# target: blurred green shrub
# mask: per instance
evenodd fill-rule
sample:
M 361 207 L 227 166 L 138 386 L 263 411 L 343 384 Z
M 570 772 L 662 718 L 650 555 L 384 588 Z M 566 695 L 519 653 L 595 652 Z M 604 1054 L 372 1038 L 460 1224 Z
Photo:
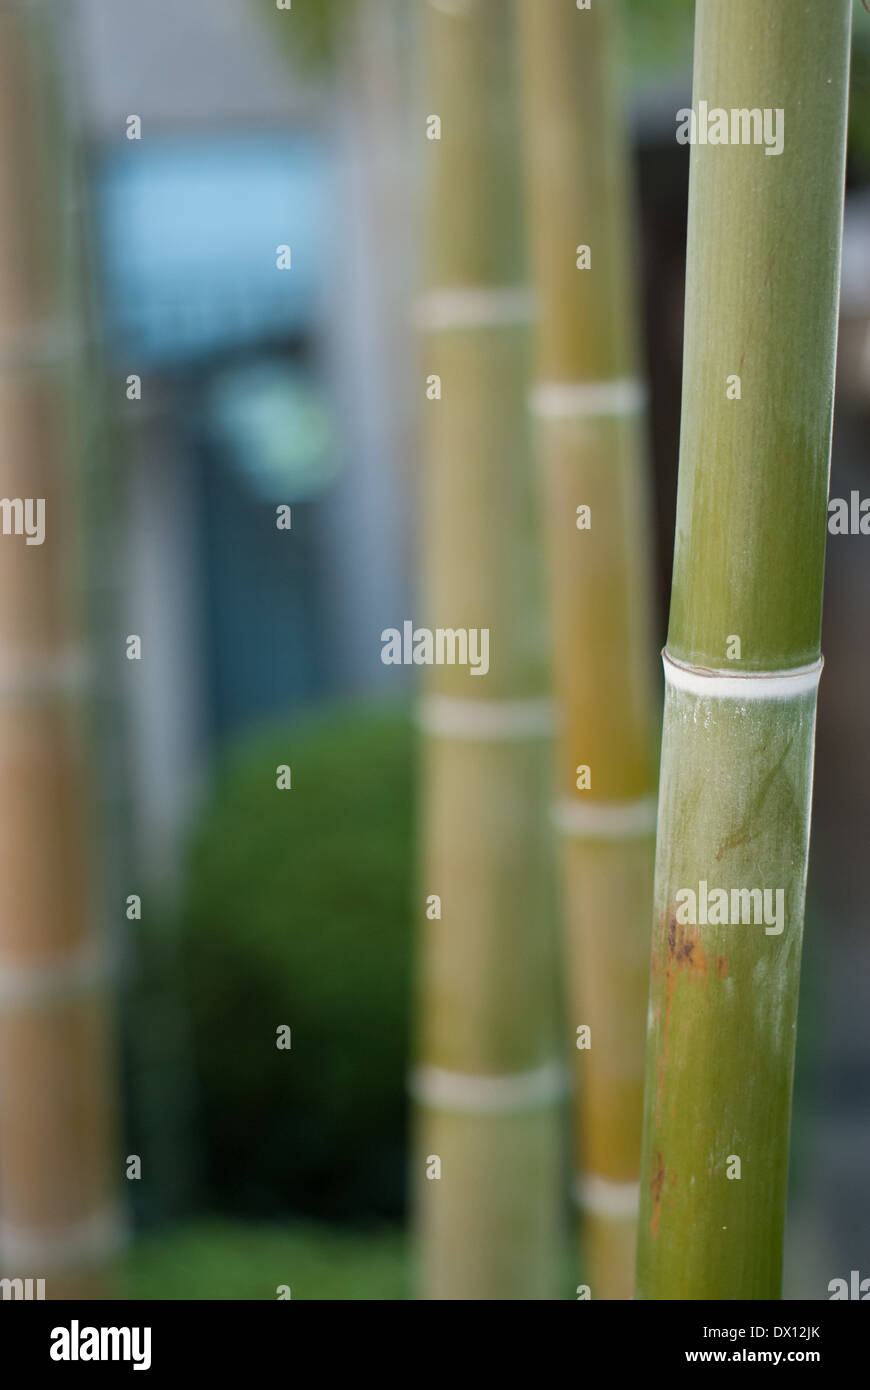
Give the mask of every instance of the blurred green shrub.
M 182 926 L 180 982 L 188 1012 L 199 1099 L 198 1125 L 207 1201 L 215 1209 L 258 1216 L 290 1211 L 339 1217 L 396 1213 L 401 1209 L 404 1161 L 405 1082 L 411 988 L 411 890 L 414 862 L 412 819 L 413 734 L 407 712 L 365 708 L 299 720 L 261 734 L 234 752 L 217 776 L 215 792 L 194 839 Z M 292 768 L 292 790 L 276 789 L 276 768 L 283 763 Z M 291 1051 L 276 1048 L 276 1030 L 283 1024 L 293 1030 Z
M 304 66 L 323 67 L 334 59 L 339 0 L 300 0 L 290 9 L 278 10 L 275 0 L 253 0 L 252 12 L 259 11 L 258 17 L 266 26 L 270 41 L 284 48 L 288 55 Z M 343 0 L 344 6 L 348 6 L 352 0 Z
M 853 38 L 850 89 L 849 132 L 849 151 L 851 171 L 864 182 L 870 177 L 870 16 L 856 6 Z
M 213 1220 L 180 1227 L 136 1242 L 126 1258 L 124 1275 L 125 1293 L 129 1299 L 180 1300 L 275 1300 L 278 1286 L 289 1285 L 292 1300 L 400 1300 L 408 1298 L 405 1240 L 399 1231 L 348 1232 L 309 1224 L 287 1227 L 250 1226 Z
M 623 7 L 624 45 L 628 64 L 635 74 L 641 76 L 660 74 L 690 69 L 692 57 L 695 0 L 648 0 L 624 0 Z

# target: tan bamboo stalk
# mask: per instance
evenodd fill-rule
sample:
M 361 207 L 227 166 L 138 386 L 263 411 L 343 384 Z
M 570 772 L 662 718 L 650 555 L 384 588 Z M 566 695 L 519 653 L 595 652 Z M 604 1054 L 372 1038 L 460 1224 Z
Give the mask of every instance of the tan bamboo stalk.
M 423 858 L 421 917 L 432 895 L 440 897 L 440 917 L 425 916 L 421 966 L 421 1017 L 418 1065 L 412 1084 L 418 1103 L 414 1176 L 421 1263 L 420 1295 L 426 1299 L 544 1299 L 556 1296 L 562 1073 L 556 1054 L 554 960 L 546 802 L 551 709 L 547 698 L 532 470 L 525 409 L 529 298 L 524 279 L 511 6 L 502 0 L 477 0 L 473 5 L 426 6 L 427 114 L 441 119 L 441 138 L 426 142 L 425 290 L 419 306 L 422 376 L 441 397 L 423 400 L 424 474 L 422 490 L 423 622 L 431 628 L 488 629 L 491 667 L 485 676 L 455 665 L 427 666 L 421 703 Z
M 559 0 L 523 0 L 521 37 L 531 234 L 539 310 L 537 325 L 537 383 L 531 398 L 540 455 L 550 582 L 555 686 L 559 712 L 555 818 L 560 834 L 564 922 L 571 969 L 572 1028 L 589 1028 L 575 1044 L 577 1182 L 590 1294 L 592 1298 L 630 1298 L 634 1271 L 655 812 L 657 708 L 651 602 L 652 577 L 643 384 L 640 375 L 627 147 L 616 68 L 615 6 L 608 2 L 584 12 Z
M 77 583 L 76 510 L 65 425 L 70 336 L 63 277 L 64 222 L 59 197 L 62 129 L 52 97 L 41 8 L 3 2 L 0 6 L 0 1015 L 0 1266 L 5 1277 L 45 1279 L 46 1298 L 101 1296 L 106 1287 L 100 1272 L 120 1232 L 114 1196 L 110 1040 L 102 989 L 107 957 L 95 930 L 84 751 L 79 704 L 83 658 L 72 594 Z M 29 501 L 36 522 L 44 502 L 44 540 L 32 544 L 15 529 Z
M 668 635 L 638 1262 L 638 1296 L 647 1299 L 776 1299 L 780 1292 L 790 1116 L 810 813 L 838 305 L 851 5 L 845 0 L 699 1 L 696 11 L 694 122 L 691 164 L 682 424 L 673 587 Z

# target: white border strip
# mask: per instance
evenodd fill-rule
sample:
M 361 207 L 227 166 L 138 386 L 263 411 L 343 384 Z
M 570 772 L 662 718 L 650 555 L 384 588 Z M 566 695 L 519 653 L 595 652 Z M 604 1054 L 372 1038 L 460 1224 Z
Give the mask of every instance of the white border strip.
M 666 684 L 670 688 L 705 698 L 714 697 L 741 700 L 774 699 L 787 699 L 816 691 L 823 667 L 823 658 L 811 666 L 771 672 L 748 672 L 742 675 L 731 675 L 721 671 L 685 665 L 674 660 L 665 649 L 662 653 Z
M 657 810 L 657 798 L 651 795 L 631 801 L 597 802 L 566 798 L 555 803 L 551 809 L 551 820 L 556 830 L 569 837 L 596 839 L 619 839 L 637 837 L 652 833 L 656 830 Z
M 474 700 L 442 695 L 425 696 L 418 704 L 416 716 L 419 727 L 428 735 L 445 738 L 492 741 L 551 737 L 555 728 L 555 706 L 549 697 L 509 700 Z
M 421 1067 L 412 1072 L 409 1082 L 410 1093 L 417 1103 L 427 1107 L 479 1114 L 502 1114 L 536 1108 L 557 1102 L 567 1094 L 568 1086 L 567 1074 L 560 1061 L 553 1060 L 534 1070 L 505 1075 L 481 1076 L 464 1074 L 427 1066 Z
M 114 962 L 106 940 L 91 935 L 74 951 L 44 964 L 25 964 L 0 956 L 0 1008 L 58 1002 L 74 997 L 106 982 L 114 973 Z
M 553 419 L 573 419 L 587 417 L 628 416 L 640 413 L 647 405 L 647 391 L 644 383 L 636 379 L 618 379 L 610 381 L 590 382 L 547 382 L 537 384 L 530 392 L 529 405 L 532 412 L 539 417 Z
M 33 658 L 22 656 L 20 661 L 8 660 L 0 663 L 0 702 L 25 698 L 29 700 L 51 699 L 78 695 L 87 688 L 90 674 L 88 663 L 83 653 L 72 651 Z
M 18 1266 L 50 1271 L 106 1258 L 122 1249 L 127 1239 L 127 1228 L 122 1209 L 115 1204 L 94 1213 L 80 1221 L 48 1230 L 24 1228 L 0 1219 L 0 1255 L 5 1269 L 12 1271 Z
M 576 1177 L 573 1186 L 573 1199 L 578 1208 L 590 1214 L 617 1219 L 633 1219 L 637 1217 L 640 1199 L 640 1184 L 635 1182 L 619 1182 L 596 1175 L 585 1175 Z
M 526 286 L 479 286 L 429 290 L 422 294 L 416 302 L 414 317 L 417 328 L 423 331 L 439 331 L 529 323 L 534 315 L 534 296 Z

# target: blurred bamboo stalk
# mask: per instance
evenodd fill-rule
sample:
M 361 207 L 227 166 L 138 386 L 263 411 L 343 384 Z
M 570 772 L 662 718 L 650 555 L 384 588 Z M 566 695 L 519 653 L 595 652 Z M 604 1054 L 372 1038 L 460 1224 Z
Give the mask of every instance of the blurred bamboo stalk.
M 574 1028 L 588 1027 L 576 1040 L 576 1196 L 580 1209 L 591 1297 L 630 1299 L 633 1289 L 655 821 L 657 700 L 654 693 L 651 532 L 645 440 L 645 390 L 640 375 L 628 155 L 616 71 L 615 13 L 612 3 L 581 12 L 560 0 L 521 0 L 521 52 L 524 81 L 531 239 L 538 297 L 537 383 L 532 396 L 545 504 L 555 685 L 560 727 L 555 817 L 560 836 L 565 928 L 571 971 L 571 1006 Z
M 422 375 L 441 396 L 424 400 L 423 599 L 429 626 L 490 631 L 490 670 L 481 677 L 451 665 L 427 667 L 420 717 L 423 733 L 423 901 L 440 896 L 441 918 L 426 916 L 421 965 L 422 1007 L 418 1067 L 412 1085 L 418 1102 L 415 1173 L 422 1298 L 442 1300 L 548 1299 L 556 1296 L 561 1198 L 560 1145 L 563 1080 L 556 1044 L 555 939 L 552 922 L 550 845 L 546 819 L 551 711 L 545 684 L 546 649 L 539 578 L 536 512 L 526 413 L 529 296 L 524 282 L 512 3 L 478 0 L 473 6 L 426 6 L 427 114 L 441 121 L 440 138 L 428 142 L 425 285 L 420 307 Z
M 776 1299 L 780 1294 L 792 1084 L 810 813 L 841 246 L 851 5 L 845 0 L 699 1 L 696 12 L 694 109 L 769 112 L 783 117 L 781 152 L 753 143 L 693 144 L 691 163 L 682 427 L 673 588 L 666 660 L 666 693 L 658 839 L 637 1293 L 644 1299 Z
M 102 1271 L 119 1238 L 120 1225 L 114 1199 L 113 1051 L 104 992 L 107 953 L 95 929 L 86 759 L 80 703 L 84 657 L 74 596 L 80 577 L 77 506 L 67 426 L 69 368 L 75 353 L 65 263 L 66 226 L 62 196 L 65 134 L 55 92 L 47 40 L 50 14 L 44 7 L 0 4 L 0 486 L 3 532 L 0 536 L 0 1262 L 5 1277 L 45 1278 L 47 1298 L 103 1297 L 107 1290 Z M 36 520 L 44 503 L 44 539 L 15 533 L 21 516 Z

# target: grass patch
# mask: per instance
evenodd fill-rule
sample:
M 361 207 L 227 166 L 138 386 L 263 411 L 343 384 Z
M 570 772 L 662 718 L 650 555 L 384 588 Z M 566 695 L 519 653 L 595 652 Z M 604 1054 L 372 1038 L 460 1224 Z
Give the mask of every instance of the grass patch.
M 124 1291 L 126 1298 L 149 1300 L 276 1300 L 279 1285 L 290 1285 L 292 1300 L 407 1300 L 410 1281 L 407 1237 L 401 1230 L 386 1228 L 369 1232 L 304 1224 L 281 1227 L 252 1225 L 208 1219 L 139 1239 L 128 1254 L 124 1274 Z

